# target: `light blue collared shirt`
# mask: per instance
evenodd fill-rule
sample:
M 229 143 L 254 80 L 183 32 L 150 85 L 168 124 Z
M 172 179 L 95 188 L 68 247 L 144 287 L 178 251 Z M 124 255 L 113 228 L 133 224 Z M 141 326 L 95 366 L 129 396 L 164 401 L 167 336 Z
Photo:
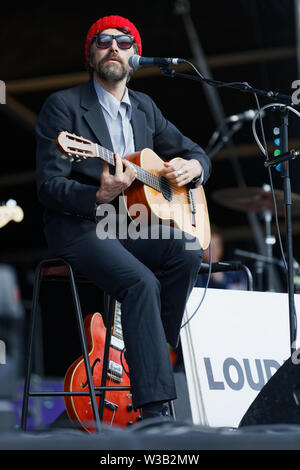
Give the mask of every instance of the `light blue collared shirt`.
M 127 86 L 124 95 L 121 101 L 117 100 L 113 95 L 102 88 L 94 79 L 94 87 L 106 121 L 112 142 L 114 153 L 118 153 L 122 157 L 135 152 L 134 138 L 131 123 L 132 106 L 130 100 Z M 204 170 L 199 179 L 195 185 L 197 187 L 202 184 L 204 177 Z
M 121 102 L 115 98 L 112 94 L 103 89 L 94 79 L 94 85 L 97 96 L 102 109 L 112 142 L 114 153 L 118 153 L 121 157 L 135 152 L 134 139 L 131 123 L 131 118 L 132 108 L 128 92 L 128 88 L 125 89 L 125 92 Z

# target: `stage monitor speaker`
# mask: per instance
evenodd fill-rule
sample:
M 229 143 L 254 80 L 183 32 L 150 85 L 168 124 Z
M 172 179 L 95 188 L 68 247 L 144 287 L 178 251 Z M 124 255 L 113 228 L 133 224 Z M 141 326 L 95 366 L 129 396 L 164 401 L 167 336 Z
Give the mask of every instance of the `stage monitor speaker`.
M 250 406 L 240 422 L 239 427 L 244 426 L 266 424 L 300 424 L 300 368 L 299 357 L 294 353 L 277 371 L 266 384 L 262 389 L 256 398 Z

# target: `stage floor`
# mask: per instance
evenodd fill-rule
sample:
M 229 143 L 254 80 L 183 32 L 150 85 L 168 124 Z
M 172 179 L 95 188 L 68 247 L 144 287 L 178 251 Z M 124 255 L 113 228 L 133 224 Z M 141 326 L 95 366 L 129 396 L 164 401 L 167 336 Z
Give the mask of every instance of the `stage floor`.
M 170 421 L 162 422 L 155 419 L 139 423 L 127 429 L 116 428 L 105 426 L 99 434 L 88 434 L 80 431 L 68 429 L 51 429 L 33 433 L 17 431 L 10 433 L 2 433 L 0 440 L 0 450 L 88 450 L 111 451 L 123 451 L 124 456 L 127 452 L 136 450 L 141 451 L 166 451 L 221 450 L 300 450 L 300 426 L 287 424 L 247 426 L 238 429 L 230 428 L 212 428 L 200 426 L 196 426 L 184 421 Z

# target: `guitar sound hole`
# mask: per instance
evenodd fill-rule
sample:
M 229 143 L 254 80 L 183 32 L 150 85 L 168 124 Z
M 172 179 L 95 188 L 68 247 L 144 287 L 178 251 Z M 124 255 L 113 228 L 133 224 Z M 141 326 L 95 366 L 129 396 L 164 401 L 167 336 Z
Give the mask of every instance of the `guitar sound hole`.
M 169 201 L 171 201 L 173 196 L 173 191 L 170 183 L 166 177 L 162 176 L 159 181 L 160 182 L 160 186 L 161 192 L 165 198 L 166 199 Z
M 95 365 L 99 362 L 99 363 L 101 362 L 100 358 L 96 358 L 94 361 L 92 366 L 91 367 L 91 371 L 93 376 L 94 370 Z M 85 388 L 88 384 L 88 379 L 85 383 L 81 383 L 81 388 Z

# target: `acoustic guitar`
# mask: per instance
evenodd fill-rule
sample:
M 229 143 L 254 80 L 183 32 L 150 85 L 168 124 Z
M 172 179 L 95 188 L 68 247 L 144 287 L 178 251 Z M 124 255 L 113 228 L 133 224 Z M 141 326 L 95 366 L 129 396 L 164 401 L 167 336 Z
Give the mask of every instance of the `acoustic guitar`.
M 0 228 L 4 227 L 7 224 L 11 221 L 17 222 L 18 223 L 22 221 L 24 217 L 24 215 L 23 211 L 21 207 L 17 206 L 14 200 L 10 200 L 4 205 L 0 205 Z
M 106 386 L 130 386 L 130 381 L 128 373 L 128 368 L 126 360 L 122 353 L 124 346 L 121 323 L 120 303 L 116 302 L 111 342 L 109 353 L 109 362 L 106 382 Z M 93 377 L 94 386 L 101 386 L 106 329 L 103 322 L 101 314 L 98 312 L 87 316 L 84 322 L 85 332 L 89 354 L 89 360 Z M 129 390 L 123 391 L 107 391 L 105 395 L 103 415 L 103 423 L 125 427 L 140 420 L 140 413 L 133 409 L 131 394 Z M 90 396 L 64 396 L 66 410 L 70 419 L 77 428 L 92 433 L 96 432 L 93 413 L 91 405 Z M 68 369 L 65 376 L 63 388 L 65 392 L 88 392 L 88 385 L 83 356 L 80 356 Z M 100 398 L 98 395 L 96 398 L 98 406 Z
M 140 209 L 137 210 L 137 206 L 147 208 L 147 223 L 151 224 L 154 216 L 161 223 L 170 224 L 193 236 L 198 238 L 202 248 L 206 249 L 210 242 L 210 226 L 207 205 L 203 187 L 192 188 L 191 184 L 181 187 L 176 187 L 170 183 L 168 179 L 161 174 L 165 162 L 153 151 L 147 148 L 124 157 L 134 166 L 137 172 L 137 176 L 131 186 L 124 191 L 124 202 L 129 216 L 133 221 L 140 216 Z M 98 158 L 115 167 L 114 153 L 89 140 L 64 131 L 58 134 L 55 141 L 58 148 L 62 153 L 62 158 L 68 158 L 72 161 L 79 161 L 89 158 Z

